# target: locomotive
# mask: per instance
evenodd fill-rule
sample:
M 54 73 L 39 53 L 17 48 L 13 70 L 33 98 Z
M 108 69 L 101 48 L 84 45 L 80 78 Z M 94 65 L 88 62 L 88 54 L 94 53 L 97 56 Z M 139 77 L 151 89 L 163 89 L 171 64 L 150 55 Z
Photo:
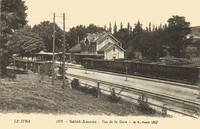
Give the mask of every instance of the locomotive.
M 154 63 L 148 63 L 131 61 L 119 60 L 107 60 L 88 58 L 83 58 L 81 62 L 84 67 L 89 69 L 93 69 L 106 71 L 118 73 L 123 74 L 135 75 L 140 76 L 154 78 L 179 82 L 182 82 L 192 84 L 196 84 L 198 80 L 199 73 L 199 69 L 197 67 L 191 66 L 182 66 L 170 65 Z

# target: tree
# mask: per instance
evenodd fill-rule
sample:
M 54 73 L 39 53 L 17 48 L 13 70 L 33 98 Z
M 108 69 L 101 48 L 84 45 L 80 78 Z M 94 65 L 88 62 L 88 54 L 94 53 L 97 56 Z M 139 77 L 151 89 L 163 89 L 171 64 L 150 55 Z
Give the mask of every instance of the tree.
M 23 56 L 25 55 L 26 56 L 30 55 L 32 53 L 42 51 L 40 50 L 44 49 L 44 45 L 43 41 L 41 37 L 35 33 L 32 32 L 31 27 L 27 26 L 23 27 L 25 28 L 20 29 L 12 34 L 9 38 L 9 42 L 7 44 L 10 51 L 12 51 L 13 54 L 19 54 Z
M 143 45 L 142 42 L 142 38 L 143 32 L 144 32 L 142 28 L 142 24 L 140 24 L 139 20 L 136 25 L 135 23 L 135 28 L 133 30 L 133 35 L 132 46 L 136 51 L 140 51 L 141 53 Z
M 197 48 L 197 54 L 196 52 L 197 56 L 200 56 L 200 39 L 196 39 L 193 41 L 193 45 Z M 199 31 L 200 33 L 200 30 Z
M 114 34 L 117 33 L 117 27 L 116 22 L 115 20 L 113 31 Z
M 41 36 L 44 42 L 45 48 L 46 46 L 46 51 L 51 52 L 52 52 L 53 48 L 53 44 L 52 46 L 53 40 L 53 25 L 55 24 L 49 21 L 44 21 L 39 24 L 34 26 L 32 30 L 36 33 L 39 34 L 40 38 Z M 55 27 L 55 32 L 56 30 L 55 37 L 55 51 L 62 51 L 63 36 L 63 32 L 61 28 L 56 24 Z
M 93 24 L 91 24 L 86 28 L 86 32 L 89 33 L 98 33 L 96 32 L 101 33 L 107 31 L 102 27 L 97 26 Z
M 109 25 L 109 29 L 108 30 L 111 34 L 112 32 L 112 26 L 110 21 Z
M 154 33 L 155 29 L 155 25 L 153 23 L 153 28 L 152 30 Z
M 73 47 L 76 43 L 77 44 L 78 40 L 78 36 L 80 41 L 84 39 L 87 35 L 87 33 L 93 33 L 91 34 L 96 33 L 101 33 L 106 31 L 104 28 L 96 26 L 97 25 L 91 24 L 87 27 L 83 26 L 84 25 L 81 25 L 71 28 L 67 34 L 66 38 L 68 45 L 69 43 L 69 48 Z
M 159 28 L 158 30 L 153 32 L 149 31 L 150 32 L 145 32 L 146 37 L 142 38 L 144 39 L 143 44 L 145 44 L 146 47 L 144 48 L 147 50 L 143 51 L 143 55 L 148 59 L 153 60 L 158 60 L 160 56 L 161 57 L 164 56 L 164 42 L 165 30 L 164 32 L 163 28 Z
M 191 33 L 190 22 L 186 22 L 185 19 L 185 17 L 178 16 L 176 15 L 177 16 L 172 16 L 172 18 L 169 18 L 168 21 L 168 27 L 166 31 L 167 31 L 167 36 L 166 41 L 167 39 L 166 45 L 169 49 L 168 50 L 171 55 L 177 57 L 181 57 L 185 56 L 185 49 L 192 41 L 193 40 L 189 37 L 188 39 L 188 35 Z
M 105 24 L 104 26 L 104 30 L 108 29 L 107 28 Z
M 131 25 L 130 27 L 129 34 L 132 34 L 133 29 Z
M 82 25 L 81 25 L 71 28 L 67 34 L 66 38 L 68 45 L 69 43 L 69 48 L 73 47 L 74 45 L 78 43 L 78 36 L 80 41 L 81 40 L 85 37 L 86 37 L 87 34 L 86 27 Z
M 128 22 L 127 28 L 128 27 L 127 29 L 126 27 L 126 36 L 124 36 L 124 39 L 128 40 L 127 44 L 128 43 L 126 47 L 125 45 L 126 52 L 126 56 L 128 59 L 132 59 L 134 56 L 134 52 L 140 52 L 144 51 L 144 48 L 145 46 L 143 42 L 144 42 L 143 35 L 144 37 L 144 29 L 143 31 L 142 26 L 138 20 L 137 24 L 135 24 L 135 29 L 134 27 L 133 31 L 134 32 L 130 31 L 130 28 L 132 28 Z
M 5 75 L 6 73 L 6 68 L 9 64 L 9 60 L 11 57 L 11 53 L 13 52 L 9 51 L 9 49 L 7 45 L 6 45 L 8 41 L 8 37 L 14 32 L 18 29 L 23 27 L 27 22 L 26 19 L 27 15 L 25 11 L 27 10 L 27 8 L 24 3 L 25 3 L 24 1 L 20 0 L 1 0 L 1 11 L 0 15 L 1 19 L 0 20 L 1 31 L 0 40 L 1 41 L 0 46 L 0 76 Z
M 120 29 L 124 28 L 123 27 L 122 21 L 120 24 Z
M 149 22 L 149 26 L 148 31 L 151 32 L 151 22 Z
M 127 29 L 130 35 L 130 22 L 128 22 L 127 25 Z
M 27 7 L 25 6 L 25 2 L 21 0 L 2 0 L 1 3 L 1 9 L 2 15 L 0 16 L 2 16 L 1 20 L 5 22 L 6 22 L 7 31 L 12 32 L 8 30 L 16 31 L 15 30 L 20 28 L 24 26 L 27 22 L 26 19 L 27 15 L 25 11 L 27 10 Z
M 122 47 L 126 50 L 128 48 L 130 40 L 131 40 L 131 36 L 128 31 L 128 30 L 124 28 L 125 29 L 120 29 L 119 31 L 114 34 L 114 37 L 118 39 L 122 44 Z

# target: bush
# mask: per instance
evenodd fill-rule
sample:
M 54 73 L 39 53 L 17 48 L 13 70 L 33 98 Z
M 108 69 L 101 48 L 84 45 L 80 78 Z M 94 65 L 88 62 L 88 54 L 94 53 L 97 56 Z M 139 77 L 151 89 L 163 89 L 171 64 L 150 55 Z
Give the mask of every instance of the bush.
M 16 78 L 16 72 L 13 70 L 6 70 L 7 72 L 7 77 L 10 78 Z
M 96 97 L 98 97 L 98 89 L 95 87 L 91 87 L 93 88 L 88 87 L 84 86 L 86 87 L 80 85 L 79 80 L 75 78 L 74 78 L 71 83 L 72 90 L 73 89 L 75 89 L 81 91 L 85 93 L 90 94 Z
M 111 102 L 118 103 L 121 99 L 121 97 L 116 96 L 112 95 L 110 97 L 109 95 L 109 99 Z
M 87 88 L 89 89 L 85 92 L 92 95 L 94 95 L 92 96 L 98 97 L 98 89 L 95 87 L 91 87 L 93 88 Z
M 110 94 L 109 99 L 111 102 L 118 103 L 121 99 L 121 97 L 118 97 L 115 92 L 115 89 L 113 87 L 111 90 L 110 88 L 111 96 Z
M 58 74 L 56 75 L 57 77 L 57 79 L 63 79 L 63 75 L 64 77 L 63 72 L 63 67 L 59 66 L 58 67 Z M 65 76 L 66 74 L 66 68 L 65 70 Z M 66 75 L 65 78 L 66 79 L 67 79 Z
M 141 95 L 143 96 L 138 98 L 138 102 L 139 104 L 138 109 L 145 114 L 150 115 L 156 114 L 154 113 L 156 112 L 155 109 L 151 108 L 148 102 L 148 97 L 146 97 L 146 101 L 144 101 L 145 95 Z
M 39 71 L 41 75 L 46 75 L 51 76 L 52 74 L 52 63 L 43 63 L 45 64 L 41 64 L 40 67 L 40 71 Z
M 72 90 L 73 89 L 79 90 L 80 88 L 80 83 L 78 79 L 74 78 L 71 83 Z

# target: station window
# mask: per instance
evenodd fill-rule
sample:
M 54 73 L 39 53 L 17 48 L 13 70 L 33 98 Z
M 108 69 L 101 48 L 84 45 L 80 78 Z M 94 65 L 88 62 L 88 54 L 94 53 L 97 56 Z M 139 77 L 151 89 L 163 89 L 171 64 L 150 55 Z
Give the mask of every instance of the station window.
M 113 47 L 113 52 L 115 52 L 115 47 Z

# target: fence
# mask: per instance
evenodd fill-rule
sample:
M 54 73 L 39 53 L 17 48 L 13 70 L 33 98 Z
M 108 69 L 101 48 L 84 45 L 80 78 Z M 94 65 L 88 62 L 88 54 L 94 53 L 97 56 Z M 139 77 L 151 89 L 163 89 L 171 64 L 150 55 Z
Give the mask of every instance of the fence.
M 108 95 L 109 100 L 113 102 L 126 102 L 134 104 L 136 104 L 140 110 L 146 114 L 150 114 L 155 113 L 155 109 L 159 112 L 164 116 L 167 116 L 168 111 L 183 115 L 192 117 L 196 118 L 198 117 L 195 116 L 199 114 L 193 114 L 186 112 L 184 112 L 184 108 L 193 107 L 194 107 L 192 112 L 197 113 L 200 104 L 181 99 L 168 96 L 141 90 L 130 87 L 120 85 L 111 83 L 94 80 L 90 80 L 90 84 L 86 83 L 82 83 L 85 81 L 81 81 L 80 84 L 83 87 L 87 87 L 85 88 L 79 88 L 80 91 L 92 94 L 88 89 L 91 88 L 91 91 L 95 92 L 94 96 L 97 97 L 101 97 L 102 93 Z M 79 77 L 74 77 L 80 79 L 87 80 Z M 67 74 L 70 76 L 72 75 Z
M 47 75 L 51 75 L 52 67 L 52 62 L 42 61 L 37 61 L 27 60 L 15 59 L 14 61 L 14 65 L 17 69 L 30 70 L 33 72 L 36 72 L 34 73 L 38 72 L 39 69 L 41 69 L 43 73 Z
M 158 108 L 160 108 L 160 112 L 163 116 L 167 116 L 167 107 L 166 109 L 165 105 L 159 106 L 160 105 L 150 104 L 152 103 L 148 102 L 149 96 L 144 93 L 139 93 L 134 91 L 134 92 L 129 89 L 117 86 L 110 85 L 108 84 L 106 85 L 100 82 L 95 82 L 92 84 L 93 85 L 86 83 L 80 82 L 75 84 L 77 84 L 79 88 L 73 88 L 75 83 L 73 84 L 74 80 L 77 82 L 78 79 L 74 78 L 76 79 L 70 79 L 68 80 L 71 81 L 72 88 L 78 90 L 92 95 L 96 97 L 98 97 L 107 96 L 108 100 L 115 103 L 119 103 L 119 102 L 131 105 L 133 104 L 138 106 L 138 109 L 142 111 L 143 113 L 148 114 L 150 115 L 155 113 L 156 112 L 155 109 L 151 108 L 150 105 L 155 106 Z M 95 83 L 96 83 L 96 85 L 94 84 Z

